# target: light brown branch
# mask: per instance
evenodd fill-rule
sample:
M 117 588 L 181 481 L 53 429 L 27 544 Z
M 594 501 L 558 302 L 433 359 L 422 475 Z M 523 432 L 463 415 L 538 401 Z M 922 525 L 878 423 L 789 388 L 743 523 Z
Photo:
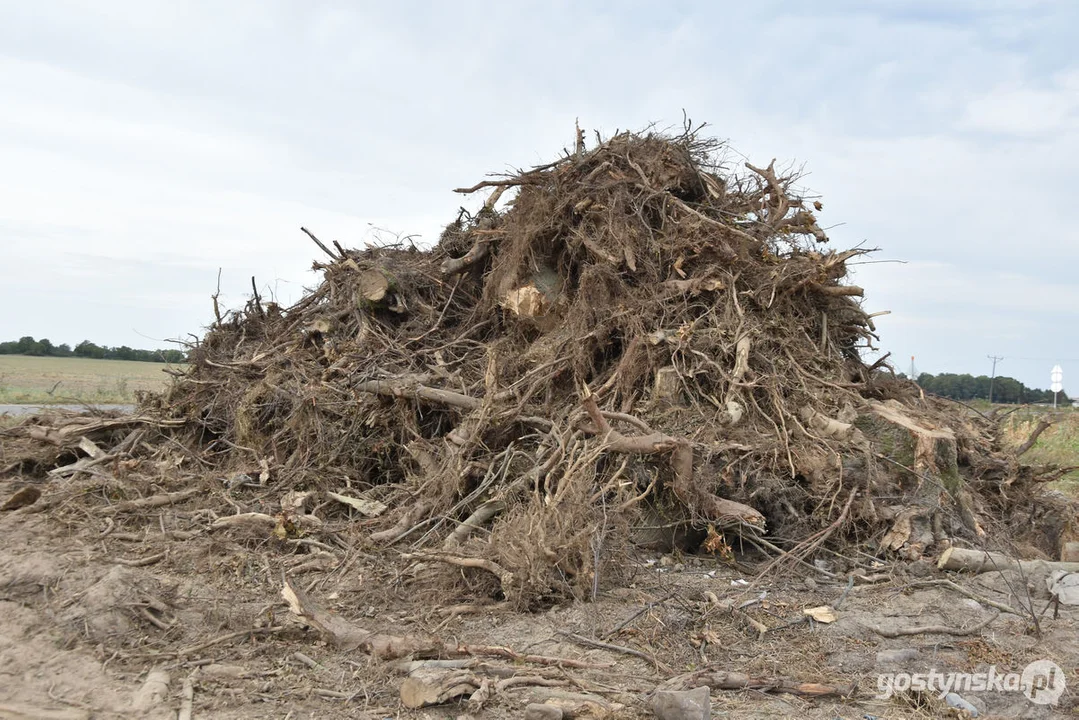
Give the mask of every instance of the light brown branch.
M 470 410 L 478 409 L 483 402 L 479 399 L 452 391 L 435 388 L 420 384 L 410 383 L 397 379 L 365 381 L 356 383 L 352 386 L 357 391 L 393 397 L 403 397 L 415 399 L 424 399 Z
M 864 296 L 864 292 L 863 288 L 856 286 L 847 286 L 837 285 L 833 286 L 827 285 L 813 284 L 808 287 L 821 294 L 831 296 Z
M 1042 433 L 1051 426 L 1051 422 L 1042 419 L 1038 423 L 1025 442 L 1017 448 L 1015 455 L 1019 458 L 1033 447 Z
M 487 180 L 481 181 L 470 187 L 464 188 L 457 188 L 452 191 L 461 194 L 471 194 L 481 189 L 490 187 L 503 188 L 516 186 L 529 183 L 525 177 L 517 176 L 519 177 L 508 178 L 500 180 Z
M 983 629 L 999 617 L 1000 611 L 994 613 L 988 618 L 968 628 L 955 628 L 943 625 L 930 625 L 888 630 L 873 626 L 867 628 L 886 638 L 893 638 L 924 634 L 946 634 L 954 636 L 966 636 L 971 635 Z
M 125 512 L 149 509 L 175 504 L 204 492 L 199 488 L 189 488 L 189 489 L 173 493 L 156 495 L 145 498 L 124 502 L 98 509 L 97 513 L 101 515 L 111 515 Z
M 479 237 L 470 250 L 464 255 L 458 258 L 449 258 L 442 263 L 440 269 L 441 273 L 445 276 L 453 275 L 480 261 L 488 255 L 489 251 L 489 246 L 494 238 L 488 237 Z
M 604 438 L 607 449 L 616 452 L 635 454 L 655 454 L 670 453 L 674 479 L 671 488 L 677 498 L 688 507 L 694 508 L 713 521 L 738 524 L 745 523 L 757 527 L 764 527 L 765 519 L 759 512 L 747 505 L 716 496 L 699 488 L 694 482 L 694 463 L 692 446 L 688 441 L 656 432 L 638 436 L 625 436 L 611 428 L 603 411 L 599 409 L 593 394 L 588 393 L 583 402 L 583 407 L 596 428 L 597 434 Z

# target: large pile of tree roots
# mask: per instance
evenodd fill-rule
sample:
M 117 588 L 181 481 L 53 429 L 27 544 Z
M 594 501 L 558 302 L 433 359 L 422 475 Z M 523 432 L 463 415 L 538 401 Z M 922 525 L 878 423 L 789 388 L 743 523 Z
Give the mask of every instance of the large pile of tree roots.
M 583 136 L 555 162 L 456 190 L 479 196 L 477 213 L 462 210 L 430 251 L 403 244 L 354 250 L 320 242 L 322 283 L 292 307 L 282 308 L 255 295 L 241 311 L 222 313 L 191 351 L 189 368 L 163 394 L 142 398 L 139 417 L 154 419 L 154 440 L 140 447 L 181 448 L 216 477 L 252 467 L 251 480 L 263 488 L 347 495 L 370 516 L 363 524 L 371 549 L 476 578 L 476 585 L 526 607 L 566 595 L 589 596 L 602 583 L 616 582 L 628 549 L 689 527 L 709 552 L 751 549 L 791 562 L 857 544 L 915 559 L 956 543 L 976 546 L 1018 536 L 1053 557 L 1067 503 L 1042 491 L 1050 470 L 1025 466 L 998 442 L 994 423 L 972 411 L 928 398 L 883 361 L 862 361 L 877 335 L 859 287 L 845 283 L 849 264 L 867 249 L 831 250 L 818 218 L 821 202 L 798 195 L 795 177 L 768 166 L 724 162 L 723 146 L 690 129 L 679 135 L 620 133 L 587 150 Z

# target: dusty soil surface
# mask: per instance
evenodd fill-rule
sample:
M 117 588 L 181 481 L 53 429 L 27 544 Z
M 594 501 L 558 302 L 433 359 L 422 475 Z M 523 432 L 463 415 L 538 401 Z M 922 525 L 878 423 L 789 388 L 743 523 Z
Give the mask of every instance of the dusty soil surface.
M 804 608 L 835 604 L 847 583 L 808 569 L 744 586 L 754 568 L 708 556 L 642 555 L 616 583 L 601 582 L 594 602 L 554 605 L 534 614 L 513 613 L 497 603 L 459 605 L 490 582 L 479 572 L 460 570 L 459 598 L 434 593 L 425 575 L 440 571 L 421 564 L 405 575 L 389 557 L 364 549 L 362 522 L 336 528 L 341 547 L 206 530 L 212 518 L 197 496 L 182 504 L 130 514 L 101 514 L 106 501 L 73 491 L 44 496 L 36 504 L 0 514 L 0 718 L 173 718 L 183 709 L 185 684 L 191 688 L 193 718 L 371 718 L 522 717 L 524 705 L 556 693 L 590 694 L 608 702 L 607 717 L 650 717 L 649 696 L 659 685 L 694 686 L 694 672 L 721 670 L 767 679 L 855 688 L 844 697 L 809 698 L 763 690 L 712 690 L 713 717 L 898 718 L 960 716 L 934 696 L 900 691 L 888 700 L 877 697 L 879 673 L 928 672 L 1020 671 L 1033 660 L 1050 659 L 1064 670 L 1069 688 L 1056 707 L 1032 704 L 1022 692 L 962 692 L 984 717 L 1054 717 L 1074 715 L 1079 677 L 1079 607 L 1050 609 L 1039 617 L 1040 639 L 1030 618 L 1005 612 L 971 636 L 930 633 L 888 639 L 875 632 L 937 624 L 962 631 L 992 617 L 997 611 L 950 588 L 923 584 L 949 578 L 985 600 L 1018 608 L 1032 600 L 1039 614 L 1047 604 L 1037 580 L 1028 597 L 1023 578 L 995 572 L 967 579 L 938 573 L 930 563 L 876 566 L 876 582 L 853 585 L 831 623 L 804 622 Z M 394 663 L 331 647 L 320 634 L 292 615 L 280 594 L 284 575 L 324 607 L 366 629 L 400 635 L 436 636 L 446 642 L 505 646 L 518 653 L 576 661 L 580 668 L 483 657 L 497 677 L 517 676 L 477 708 L 462 701 L 413 711 L 403 707 L 398 693 L 405 676 Z M 11 477 L 0 482 L 0 501 L 32 481 Z M 756 600 L 739 615 L 714 604 Z M 635 651 L 586 646 L 580 637 Z M 761 636 L 746 617 L 770 628 Z
M 77 412 L 86 410 L 86 406 L 65 404 L 51 405 L 9 404 L 0 404 L 0 415 L 9 415 L 13 417 L 29 416 L 49 410 L 65 410 Z M 89 407 L 97 411 L 114 411 L 122 413 L 129 413 L 134 411 L 135 405 L 117 404 L 96 404 Z

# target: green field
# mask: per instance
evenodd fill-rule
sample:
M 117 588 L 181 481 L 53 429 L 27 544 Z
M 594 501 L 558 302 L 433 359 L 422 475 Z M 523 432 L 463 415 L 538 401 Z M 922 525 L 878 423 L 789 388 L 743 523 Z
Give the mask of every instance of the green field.
M 164 372 L 168 365 L 160 363 L 63 357 L 35 357 L 15 355 L 0 355 L 0 404 L 133 403 L 136 390 L 161 390 L 171 377 Z

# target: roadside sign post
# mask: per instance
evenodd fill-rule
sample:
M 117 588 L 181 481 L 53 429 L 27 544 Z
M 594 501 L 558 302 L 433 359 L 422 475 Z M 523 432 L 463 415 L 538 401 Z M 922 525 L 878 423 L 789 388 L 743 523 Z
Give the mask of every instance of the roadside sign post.
M 1057 399 L 1058 393 L 1063 389 L 1062 380 L 1062 369 L 1060 365 L 1055 365 L 1051 371 L 1051 383 L 1050 388 L 1054 394 L 1053 408 L 1057 410 Z

